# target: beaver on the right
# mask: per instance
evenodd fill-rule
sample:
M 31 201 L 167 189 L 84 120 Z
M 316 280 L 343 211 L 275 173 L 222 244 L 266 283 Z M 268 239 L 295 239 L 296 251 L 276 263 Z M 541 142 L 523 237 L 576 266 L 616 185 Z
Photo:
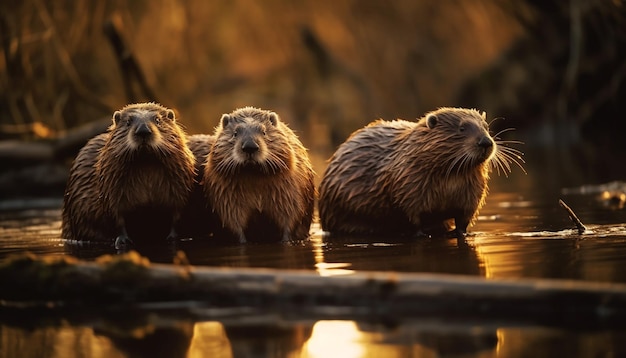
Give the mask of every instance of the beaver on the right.
M 510 172 L 511 162 L 521 166 L 521 151 L 503 145 L 516 141 L 501 141 L 490 135 L 484 112 L 471 109 L 445 107 L 429 113 L 416 122 L 401 120 L 388 121 L 378 120 L 355 132 L 339 147 L 332 157 L 322 179 L 319 190 L 319 211 L 322 228 L 330 233 L 392 235 L 442 235 L 448 233 L 458 237 L 463 237 L 469 225 L 473 224 L 488 192 L 489 172 L 494 169 Z

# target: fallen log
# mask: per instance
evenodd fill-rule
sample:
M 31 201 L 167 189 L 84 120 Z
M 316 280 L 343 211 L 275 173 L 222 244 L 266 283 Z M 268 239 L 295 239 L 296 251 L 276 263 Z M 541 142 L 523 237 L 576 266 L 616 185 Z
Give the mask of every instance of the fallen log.
M 70 257 L 39 257 L 29 254 L 8 258 L 0 264 L 0 301 L 3 308 L 37 304 L 52 307 L 57 305 L 66 309 L 73 306 L 122 307 L 182 307 L 201 304 L 207 307 L 246 307 L 266 311 L 284 313 L 294 312 L 307 316 L 346 317 L 358 316 L 394 318 L 398 319 L 420 316 L 464 317 L 474 319 L 490 319 L 541 322 L 551 324 L 583 323 L 589 326 L 597 325 L 626 326 L 626 285 L 605 283 L 555 280 L 498 280 L 442 274 L 412 274 L 389 272 L 362 272 L 347 276 L 323 277 L 312 271 L 201 267 L 197 266 L 153 264 L 134 251 L 120 256 L 105 256 L 93 262 L 80 261 Z
M 12 140 L 0 141 L 0 166 L 3 170 L 0 174 L 0 196 L 8 198 L 12 197 L 42 195 L 46 196 L 55 195 L 62 195 L 69 172 L 69 165 L 80 149 L 93 137 L 106 131 L 111 122 L 111 118 L 103 118 L 82 125 L 62 133 L 57 137 L 31 142 Z
M 8 140 L 0 141 L 0 162 L 5 170 L 9 168 L 18 167 L 18 168 L 41 163 L 47 163 L 54 160 L 62 161 L 68 158 L 74 157 L 82 147 L 86 144 L 88 140 L 97 135 L 106 131 L 111 122 L 111 118 L 103 118 L 82 125 L 62 133 L 58 137 L 37 141 L 30 141 Z
M 3 163 L 5 168 L 8 166 L 13 166 L 18 164 L 22 166 L 29 163 L 37 163 L 46 162 L 54 159 L 54 146 L 50 141 L 28 142 L 13 140 L 0 141 L 0 163 Z

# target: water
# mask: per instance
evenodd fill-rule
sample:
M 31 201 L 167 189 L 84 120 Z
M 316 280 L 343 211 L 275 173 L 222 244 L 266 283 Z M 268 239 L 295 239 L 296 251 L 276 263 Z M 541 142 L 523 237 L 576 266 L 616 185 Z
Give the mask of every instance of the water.
M 427 317 L 388 321 L 377 318 L 313 317 L 242 310 L 202 309 L 184 311 L 138 309 L 127 312 L 86 307 L 82 310 L 22 310 L 4 309 L 0 311 L 0 357 L 120 357 L 143 356 L 192 357 L 396 357 L 417 356 L 510 357 L 522 356 L 614 357 L 626 355 L 626 327 L 586 327 L 584 322 L 571 326 L 554 322 L 547 325 L 493 320 L 484 321 L 468 320 L 461 317 Z M 357 271 L 431 272 L 478 276 L 490 279 L 548 278 L 619 283 L 626 282 L 626 210 L 607 206 L 598 193 L 562 195 L 558 190 L 525 190 L 525 181 L 495 178 L 487 204 L 465 242 L 454 239 L 423 239 L 395 242 L 391 239 L 325 236 L 317 225 L 313 226 L 314 235 L 309 242 L 296 245 L 273 244 L 219 245 L 187 239 L 176 244 L 144 248 L 139 251 L 153 262 L 171 263 L 177 250 L 183 250 L 192 265 L 314 270 L 323 276 L 348 275 Z M 71 255 L 90 260 L 102 254 L 116 254 L 109 246 L 67 244 L 60 239 L 60 200 L 39 200 L 27 202 L 28 210 L 15 210 L 17 202 L 0 202 L 0 260 L 10 254 L 27 251 L 49 255 Z M 581 236 L 556 200 L 563 197 L 588 228 Z

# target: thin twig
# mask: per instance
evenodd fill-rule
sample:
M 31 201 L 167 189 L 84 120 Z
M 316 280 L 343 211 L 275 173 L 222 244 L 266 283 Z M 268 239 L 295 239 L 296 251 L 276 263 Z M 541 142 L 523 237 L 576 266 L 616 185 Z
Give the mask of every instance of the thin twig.
M 569 206 L 561 199 L 559 199 L 559 205 L 564 209 L 567 211 L 569 217 L 576 226 L 579 234 L 583 234 L 586 230 L 586 228 L 580 220 Z

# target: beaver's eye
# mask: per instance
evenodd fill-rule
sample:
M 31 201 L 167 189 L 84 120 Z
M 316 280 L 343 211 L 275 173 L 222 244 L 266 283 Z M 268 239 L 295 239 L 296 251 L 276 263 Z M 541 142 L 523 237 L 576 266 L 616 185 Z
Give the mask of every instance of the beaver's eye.
M 465 130 L 465 125 L 460 125 L 459 128 L 459 132 L 464 132 Z
M 238 132 L 236 129 L 233 133 L 233 137 L 237 137 L 238 133 Z

